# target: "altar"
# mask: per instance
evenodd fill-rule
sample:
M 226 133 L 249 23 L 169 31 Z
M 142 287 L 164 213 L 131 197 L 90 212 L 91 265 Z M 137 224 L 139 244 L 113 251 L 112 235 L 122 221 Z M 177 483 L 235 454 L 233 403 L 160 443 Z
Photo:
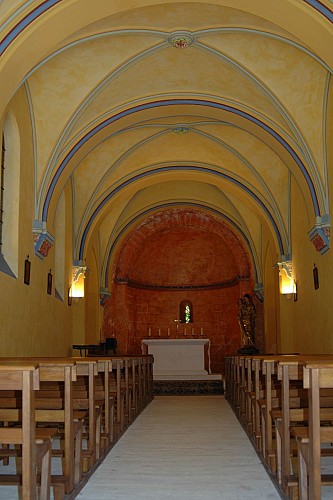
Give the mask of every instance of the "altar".
M 210 374 L 210 342 L 208 338 L 188 339 L 165 339 L 142 339 L 142 350 L 144 354 L 152 354 L 154 358 L 153 372 L 154 380 L 221 380 L 221 374 Z M 208 371 L 205 367 L 205 345 L 207 349 L 207 355 Z

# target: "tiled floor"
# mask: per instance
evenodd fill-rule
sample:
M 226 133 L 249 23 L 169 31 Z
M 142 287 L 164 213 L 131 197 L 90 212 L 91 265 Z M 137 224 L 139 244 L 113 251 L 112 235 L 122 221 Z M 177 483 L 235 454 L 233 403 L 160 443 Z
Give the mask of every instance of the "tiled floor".
M 223 396 L 157 396 L 126 432 L 88 482 L 77 498 L 81 500 L 240 500 L 276 499 L 280 498 L 243 430 Z

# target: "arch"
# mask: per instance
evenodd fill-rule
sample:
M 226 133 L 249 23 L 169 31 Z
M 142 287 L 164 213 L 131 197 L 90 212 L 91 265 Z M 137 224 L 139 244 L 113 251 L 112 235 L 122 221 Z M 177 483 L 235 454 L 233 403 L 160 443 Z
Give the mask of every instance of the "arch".
M 174 167 L 170 166 L 170 167 L 157 168 L 153 170 L 136 175 L 121 184 L 111 191 L 100 203 L 91 216 L 87 223 L 81 239 L 79 254 L 79 260 L 84 260 L 84 252 L 87 236 L 95 218 L 109 200 L 123 188 L 140 179 L 151 175 L 155 175 L 162 172 L 175 170 L 179 171 L 181 167 Z M 272 224 L 278 242 L 279 250 L 282 256 L 285 254 L 285 249 L 279 229 L 275 221 L 273 216 L 257 195 L 246 186 L 239 181 L 223 173 L 208 168 L 191 166 L 184 166 L 182 170 L 189 170 L 208 173 L 208 174 L 212 174 L 229 181 L 233 183 L 245 191 L 251 196 L 264 212 Z
M 182 206 L 199 208 L 212 213 L 225 220 L 240 234 L 241 240 L 245 242 L 246 247 L 249 252 L 253 266 L 254 278 L 256 282 L 258 281 L 259 271 L 258 266 L 259 266 L 257 257 L 255 254 L 255 250 L 249 239 L 242 229 L 233 221 L 227 216 L 212 208 L 196 203 L 176 202 L 178 203 L 167 203 L 155 206 L 146 210 L 132 219 L 129 223 L 124 226 L 114 240 L 107 254 L 107 262 L 105 268 L 104 281 L 101 285 L 108 289 L 109 281 L 108 279 L 109 275 L 109 267 L 112 255 L 120 239 L 131 226 L 147 215 L 157 210 Z
M 88 140 L 104 128 L 126 116 L 148 109 L 177 105 L 190 105 L 205 106 L 219 109 L 239 116 L 255 124 L 269 134 L 284 148 L 294 161 L 300 170 L 307 184 L 309 189 L 315 217 L 320 217 L 321 215 L 319 204 L 315 187 L 310 175 L 301 159 L 298 155 L 285 139 L 269 126 L 254 116 L 237 108 L 224 104 L 212 101 L 193 99 L 169 99 L 171 100 L 154 101 L 132 107 L 106 119 L 92 129 L 77 142 L 62 161 L 54 175 L 47 192 L 44 202 L 42 212 L 42 221 L 47 222 L 49 207 L 56 185 L 69 162 Z M 100 205 L 100 209 L 105 203 L 106 197 Z M 99 210 L 92 215 L 95 217 Z
M 32 23 L 38 19 L 39 17 L 57 4 L 61 2 L 61 0 L 46 0 L 40 5 L 35 8 L 20 21 L 16 24 L 8 34 L 3 39 L 0 44 L 0 57 L 14 40 Z
M 304 0 L 308 5 L 312 7 L 325 17 L 331 22 L 333 23 L 333 15 L 332 11 L 321 2 L 317 0 Z
M 44 0 L 40 5 L 36 7 L 32 10 L 12 28 L 12 29 L 3 39 L 0 43 L 0 56 L 4 53 L 13 41 L 27 28 L 42 15 L 55 6 L 61 2 L 61 0 Z M 333 12 L 326 6 L 318 0 L 304 0 L 304 2 L 315 10 L 321 15 L 325 18 L 332 23 L 333 21 Z
M 141 248 L 145 248 L 150 238 L 159 233 L 163 236 L 170 228 L 184 234 L 188 230 L 198 230 L 207 242 L 217 237 L 221 244 L 230 248 L 235 260 L 236 268 L 232 275 L 228 276 L 228 280 L 244 281 L 253 283 L 256 278 L 255 265 L 251 260 L 250 254 L 243 241 L 236 232 L 231 229 L 227 224 L 214 214 L 188 206 L 172 206 L 147 216 L 136 225 L 119 244 L 119 249 L 113 262 L 112 275 L 112 281 L 117 283 L 125 279 L 133 283 L 139 284 L 142 277 L 136 279 L 132 262 L 137 262 L 136 256 L 141 253 Z M 195 276 L 196 285 L 204 286 L 209 282 L 200 282 L 200 276 Z M 108 288 L 108 282 L 110 261 L 109 259 L 105 277 L 106 281 L 106 288 Z M 183 258 L 182 253 L 178 257 Z M 173 279 L 172 284 L 177 282 Z M 186 286 L 186 282 L 181 284 Z M 154 286 L 159 285 L 155 282 Z

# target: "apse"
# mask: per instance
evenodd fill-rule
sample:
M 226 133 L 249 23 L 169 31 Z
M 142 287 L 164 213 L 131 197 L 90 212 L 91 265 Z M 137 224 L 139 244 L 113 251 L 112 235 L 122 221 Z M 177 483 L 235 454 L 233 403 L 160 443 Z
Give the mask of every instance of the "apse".
M 241 347 L 241 334 L 237 319 L 238 298 L 245 293 L 251 293 L 254 285 L 253 271 L 248 251 L 239 234 L 223 219 L 203 211 L 181 208 L 176 208 L 155 213 L 140 221 L 122 240 L 114 258 L 114 263 L 110 270 L 112 283 L 111 290 L 111 298 L 106 301 L 104 308 L 103 337 L 117 337 L 119 352 L 131 355 L 141 354 L 141 341 L 148 337 L 194 338 L 203 337 L 210 339 L 210 351 L 211 369 L 213 373 L 221 372 L 224 356 L 236 351 Z M 190 312 L 187 323 L 182 312 L 183 304 L 189 304 Z

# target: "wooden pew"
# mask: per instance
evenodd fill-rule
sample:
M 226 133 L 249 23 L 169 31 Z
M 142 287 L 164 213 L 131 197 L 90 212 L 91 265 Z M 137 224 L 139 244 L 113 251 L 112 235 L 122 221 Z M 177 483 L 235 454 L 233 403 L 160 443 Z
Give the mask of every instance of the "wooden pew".
M 272 356 L 263 360 L 263 371 L 265 378 L 265 399 L 262 406 L 262 420 L 264 429 L 263 434 L 263 443 L 264 455 L 269 467 L 273 474 L 278 474 L 277 468 L 276 433 L 275 423 L 272 414 L 276 409 L 281 407 L 281 382 L 277 376 L 277 369 L 279 357 Z
M 277 432 L 277 450 L 278 478 L 286 492 L 291 488 L 295 488 L 298 484 L 298 480 L 296 472 L 291 465 L 292 456 L 296 454 L 291 450 L 292 437 L 290 434 L 290 428 L 292 424 L 307 425 L 308 413 L 307 409 L 309 401 L 307 392 L 303 388 L 303 367 L 305 363 L 312 359 L 315 361 L 320 362 L 331 357 L 328 355 L 300 355 L 294 356 L 286 357 L 278 361 L 278 375 L 282 382 L 281 405 L 281 410 L 275 410 L 273 414 L 275 421 Z M 323 407 L 328 407 L 333 406 L 333 392 L 327 391 L 322 396 L 321 403 Z
M 134 390 L 133 383 L 133 378 L 131 372 L 133 368 L 132 361 L 132 357 L 128 356 L 119 356 L 111 358 L 114 361 L 120 360 L 122 364 L 118 365 L 119 371 L 120 382 L 120 386 L 124 391 L 124 428 L 131 424 L 134 418 L 133 411 L 133 394 Z
M 110 375 L 112 375 L 113 369 L 113 364 L 111 359 L 101 359 L 97 358 L 97 366 L 98 376 L 95 389 L 97 398 L 104 398 L 103 419 L 102 423 L 103 427 L 103 431 L 100 438 L 106 443 L 101 443 L 103 451 L 109 447 L 114 440 L 114 425 L 115 417 L 114 413 L 115 399 L 111 393 Z
M 122 432 L 153 397 L 152 368 L 153 356 L 129 357 L 112 357 L 96 359 L 86 358 L 15 358 L 16 362 L 24 363 L 26 362 L 38 364 L 41 377 L 41 389 L 35 403 L 35 417 L 43 428 L 38 429 L 38 433 L 48 432 L 44 427 L 50 422 L 54 425 L 60 425 L 59 431 L 63 438 L 63 450 L 53 449 L 54 456 L 62 456 L 63 466 L 62 475 L 58 476 L 52 475 L 52 485 L 57 487 L 55 494 L 57 498 L 63 498 L 64 494 L 70 494 L 82 479 L 82 427 L 88 423 L 88 441 L 90 457 L 89 468 L 91 469 L 95 463 L 109 447 L 113 441 L 113 400 L 115 395 L 117 402 L 115 420 Z M 106 445 L 99 449 L 98 431 L 98 404 L 103 410 L 103 431 Z M 14 411 L 17 400 L 13 396 L 11 404 Z M 101 376 L 102 385 L 95 386 Z M 83 379 L 88 380 L 88 384 L 82 383 Z M 70 370 L 66 370 L 66 366 L 71 366 Z M 109 391 L 104 389 L 109 386 Z M 6 401 L 10 402 L 7 396 Z
M 64 455 L 69 455 L 75 448 L 74 471 L 72 460 L 70 478 L 74 477 L 74 484 L 70 479 L 70 484 L 66 484 L 66 493 L 69 493 L 73 488 L 82 478 L 82 473 L 87 471 L 94 466 L 97 459 L 101 458 L 101 450 L 100 446 L 101 434 L 101 412 L 104 411 L 104 396 L 97 398 L 95 391 L 95 378 L 98 372 L 96 359 L 79 357 L 58 358 L 44 358 L 36 358 L 42 366 L 55 367 L 69 365 L 73 366 L 73 375 L 70 390 L 67 383 L 67 397 L 66 408 L 70 408 L 73 428 L 71 428 L 68 422 L 64 433 L 65 445 Z M 59 389 L 56 384 L 52 389 L 48 386 L 44 386 L 44 390 L 41 394 L 45 394 L 49 402 L 38 400 L 38 418 L 42 419 L 41 405 L 44 404 L 43 410 L 52 409 L 44 407 L 50 403 L 55 405 L 54 410 L 57 410 L 57 405 L 65 404 L 63 399 L 65 394 L 63 389 Z M 49 382 L 62 382 L 61 378 L 58 380 L 52 378 L 51 372 Z M 87 441 L 87 447 L 82 447 L 82 439 L 84 436 Z M 57 418 L 57 412 L 53 411 L 53 418 Z M 83 426 L 87 431 L 83 435 Z M 81 442 L 81 449 L 79 453 L 79 442 Z M 67 445 L 71 442 L 70 449 Z M 65 467 L 68 465 L 65 459 Z M 82 459 L 82 465 L 78 465 Z M 73 440 L 73 429 L 75 431 Z M 68 436 L 68 440 L 66 443 L 66 436 Z M 64 476 L 68 477 L 67 472 Z M 44 383 L 48 380 L 45 378 Z
M 333 389 L 333 357 L 329 359 L 323 357 L 319 359 L 304 361 L 303 372 L 303 386 L 308 389 L 309 395 L 308 422 L 308 427 L 303 427 L 299 429 L 292 428 L 299 445 L 299 482 L 300 500 L 321 500 L 321 488 L 322 484 L 333 485 L 333 474 L 321 475 L 321 469 L 322 443 L 333 443 L 333 406 L 329 408 L 322 407 L 321 389 Z M 326 425 L 322 425 L 323 420 L 326 421 Z
M 50 422 L 54 425 L 58 425 L 59 431 L 62 435 L 64 444 L 63 451 L 60 453 L 63 457 L 63 472 L 62 476 L 52 476 L 51 481 L 56 485 L 63 485 L 66 494 L 71 493 L 76 485 L 82 480 L 82 465 L 81 461 L 82 451 L 82 425 L 83 421 L 86 416 L 86 412 L 75 412 L 73 405 L 73 384 L 77 378 L 77 368 L 75 363 L 70 359 L 56 358 L 52 359 L 46 358 L 39 358 L 39 362 L 41 382 L 41 389 L 40 396 L 36 401 L 36 421 L 41 425 L 45 425 Z M 60 389 L 60 393 L 54 388 L 50 393 L 50 382 Z M 54 449 L 53 454 L 58 457 L 59 452 Z
M 102 365 L 103 363 L 107 362 L 109 371 L 108 376 L 108 380 L 103 382 L 104 387 L 108 383 L 110 403 L 112 405 L 111 410 L 114 414 L 114 419 L 112 422 L 113 432 L 118 437 L 121 435 L 125 427 L 124 417 L 125 413 L 125 371 L 123 359 L 122 357 L 114 357 L 96 356 L 98 367 L 98 371 L 102 373 L 106 365 Z
M 246 403 L 245 407 L 246 417 L 246 428 L 250 438 L 258 452 L 262 454 L 263 458 L 274 473 L 275 453 L 272 446 L 273 429 L 270 412 L 272 408 L 273 399 L 276 395 L 276 380 L 272 387 L 275 362 L 275 357 L 264 355 L 254 355 L 256 356 L 245 357 L 245 374 L 246 380 L 245 384 L 241 383 L 240 385 L 245 387 L 245 395 Z M 241 374 L 239 379 L 243 380 L 244 378 Z
M 243 418 L 239 418 L 241 422 L 246 429 L 253 444 L 272 475 L 277 474 L 281 485 L 281 440 L 276 439 L 275 422 L 271 415 L 276 408 L 281 408 L 282 402 L 282 397 L 281 380 L 278 380 L 277 373 L 278 363 L 279 359 L 290 359 L 289 355 L 257 355 L 246 358 L 245 369 L 242 366 L 244 357 L 236 357 L 238 358 L 229 364 L 234 365 L 236 369 L 229 368 L 228 372 L 235 380 L 228 382 L 231 388 L 236 386 L 236 389 L 231 390 L 230 394 L 235 394 L 236 406 L 236 414 L 245 413 L 238 410 L 244 406 L 244 396 L 241 392 L 245 393 L 246 407 L 246 425 Z M 279 464 L 277 467 L 277 460 Z
M 116 415 L 117 431 L 119 435 L 124 431 L 125 425 L 125 392 L 126 392 L 124 380 L 125 380 L 124 371 L 124 364 L 122 358 L 116 357 L 118 358 L 112 358 L 112 378 L 110 382 L 110 394 L 117 399 L 115 399 L 116 405 Z M 116 370 L 114 372 L 114 366 Z
M 261 356 L 254 356 L 248 359 L 249 370 L 252 370 L 252 381 L 251 385 L 252 391 L 249 396 L 250 399 L 251 409 L 250 415 L 252 420 L 252 440 L 257 450 L 265 456 L 266 436 L 266 418 L 263 422 L 261 413 L 264 406 L 263 402 L 265 398 L 265 391 L 266 383 L 270 383 L 270 379 L 269 381 L 264 378 L 263 362 L 265 358 Z M 270 402 L 270 390 L 266 396 Z M 267 409 L 267 398 L 265 401 L 265 406 Z M 250 388 L 250 383 L 248 385 Z
M 278 364 L 279 360 L 289 359 L 295 355 L 284 354 L 279 355 L 271 355 L 253 356 L 253 366 L 257 373 L 256 378 L 258 381 L 259 386 L 256 390 L 256 394 L 258 394 L 257 405 L 259 407 L 260 421 L 260 427 L 257 423 L 258 443 L 258 448 L 272 473 L 276 474 L 276 454 L 275 431 L 274 422 L 272 418 L 272 412 L 281 407 L 281 396 L 282 392 L 281 381 L 278 376 Z
M 85 420 L 87 429 L 84 435 L 87 442 L 87 448 L 82 450 L 83 456 L 83 471 L 85 472 L 94 466 L 96 460 L 100 458 L 101 421 L 101 414 L 104 403 L 104 399 L 97 400 L 95 392 L 95 377 L 98 373 L 97 368 L 97 361 L 92 358 L 87 358 L 79 357 L 77 358 L 70 358 L 76 363 L 77 377 L 73 384 L 73 403 L 74 409 L 88 411 L 88 419 Z
M 291 469 L 293 451 L 291 445 L 293 438 L 290 433 L 290 424 L 307 425 L 309 415 L 307 394 L 302 386 L 303 374 L 303 365 L 313 358 L 318 363 L 330 358 L 330 355 L 312 355 L 304 356 L 296 355 L 267 356 L 251 356 L 253 374 L 249 373 L 250 359 L 243 363 L 242 358 L 238 356 L 237 361 L 227 360 L 228 374 L 233 378 L 227 382 L 229 400 L 234 404 L 236 413 L 260 454 L 273 474 L 275 472 L 274 457 L 276 455 L 276 465 L 277 483 L 281 485 L 281 491 L 289 498 L 298 498 L 298 481 L 303 481 L 297 477 L 296 469 Z M 327 391 L 321 394 L 321 400 L 320 418 L 326 420 L 325 432 L 322 428 L 320 432 L 321 440 L 327 435 L 327 419 L 333 418 L 332 408 L 333 404 L 333 392 Z M 297 427 L 293 432 L 300 450 L 307 450 L 307 437 L 303 428 Z M 329 475 L 324 480 L 324 484 L 331 484 L 333 477 Z M 333 450 L 324 450 L 325 455 L 332 456 Z M 259 405 L 261 417 L 259 427 L 258 412 Z M 251 402 L 252 411 L 249 411 L 249 402 Z
M 35 391 L 39 389 L 39 369 L 37 363 L 3 362 L 0 365 L 0 391 L 17 391 L 21 392 L 22 404 L 21 409 L 21 416 L 18 411 L 16 423 L 20 417 L 21 425 L 13 427 L 7 426 L 0 428 L 0 443 L 7 445 L 21 445 L 22 449 L 22 475 L 18 474 L 12 475 L 0 475 L 0 484 L 20 484 L 22 487 L 22 500 L 34 500 L 37 496 L 37 465 L 41 464 L 41 481 L 40 498 L 48 500 L 50 495 L 50 478 L 51 456 L 52 440 L 56 432 L 55 429 L 46 430 L 39 433 L 36 431 L 34 407 L 35 397 Z M 10 453 L 10 449 L 3 449 L 5 455 Z M 0 418 L 5 417 L 2 414 Z
M 147 405 L 153 398 L 153 367 L 154 359 L 152 354 L 148 355 L 143 356 L 143 357 L 145 361 L 146 368 L 145 369 L 145 379 L 147 387 Z
M 237 357 L 235 356 L 231 356 L 230 358 L 229 356 L 230 370 L 229 369 L 230 377 L 230 381 L 226 383 L 230 386 L 229 395 L 228 401 L 234 410 L 235 411 L 237 405 L 236 396 L 237 392 L 236 387 L 236 369 Z
M 52 449 L 52 456 L 62 456 L 62 475 L 51 475 L 51 483 L 57 498 L 63 498 L 64 494 L 70 494 L 82 478 L 81 450 L 82 446 L 82 424 L 87 412 L 73 410 L 73 383 L 77 377 L 76 362 L 69 358 L 43 357 L 31 358 L 20 358 L 16 357 L 14 362 L 21 363 L 35 363 L 39 366 L 40 388 L 35 399 L 35 420 L 38 427 L 44 428 L 50 425 L 58 428 L 58 435 L 63 443 L 63 450 Z M 0 362 L 8 362 L 10 358 L 0 358 Z M 14 399 L 12 408 L 15 408 L 16 403 Z M 9 397 L 6 404 L 10 403 Z

